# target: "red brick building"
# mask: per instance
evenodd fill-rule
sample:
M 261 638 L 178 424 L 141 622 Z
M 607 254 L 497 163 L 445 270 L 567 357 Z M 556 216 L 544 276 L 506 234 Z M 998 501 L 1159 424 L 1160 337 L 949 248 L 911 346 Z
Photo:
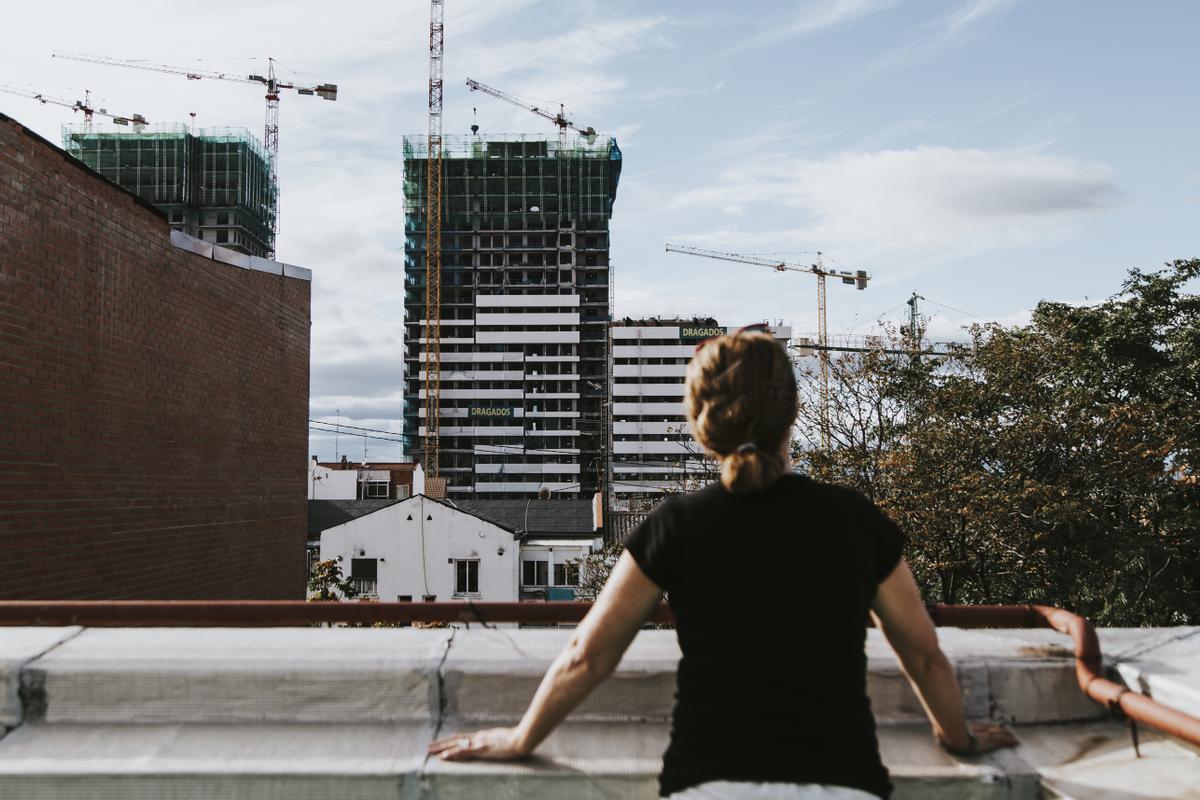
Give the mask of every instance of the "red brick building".
M 0 599 L 201 598 L 303 598 L 305 577 L 307 422 L 309 377 L 310 275 L 307 270 L 246 256 L 170 232 L 165 217 L 141 199 L 96 174 L 20 124 L 0 114 Z

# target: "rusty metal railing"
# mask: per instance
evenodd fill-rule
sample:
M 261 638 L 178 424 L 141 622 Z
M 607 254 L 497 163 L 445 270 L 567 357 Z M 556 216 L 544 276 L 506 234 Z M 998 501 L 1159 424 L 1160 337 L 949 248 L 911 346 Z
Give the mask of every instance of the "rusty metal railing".
M 252 627 L 301 626 L 328 623 L 364 624 L 499 623 L 560 624 L 579 622 L 591 606 L 583 602 L 429 602 L 179 601 L 0 601 L 0 626 L 177 627 Z M 1085 695 L 1113 711 L 1200 747 L 1200 719 L 1167 706 L 1104 677 L 1099 639 L 1087 619 L 1063 609 L 1040 605 L 995 606 L 932 605 L 927 607 L 935 625 L 965 628 L 1051 628 L 1073 638 L 1076 679 Z M 674 618 L 667 604 L 660 604 L 648 621 L 669 624 Z

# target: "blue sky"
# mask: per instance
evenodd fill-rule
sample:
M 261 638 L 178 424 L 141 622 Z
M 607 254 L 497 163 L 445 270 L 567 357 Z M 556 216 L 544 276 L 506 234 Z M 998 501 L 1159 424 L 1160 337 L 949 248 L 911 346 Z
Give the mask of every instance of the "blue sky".
M 617 135 L 626 160 L 612 224 L 617 315 L 706 314 L 732 324 L 770 318 L 815 330 L 815 287 L 807 276 L 663 253 L 665 241 L 810 260 L 805 251 L 824 250 L 845 267 L 869 269 L 873 281 L 865 292 L 830 284 L 830 331 L 868 332 L 882 312 L 896 321 L 910 292 L 926 295 L 932 335 L 944 339 L 975 318 L 1019 323 L 1042 298 L 1081 303 L 1113 294 L 1127 269 L 1197 255 L 1200 203 L 1195 31 L 1200 29 L 1200 5 L 1189 2 L 994 0 L 809 0 L 802 2 L 539 2 L 535 0 L 446 0 L 445 131 L 466 133 L 475 107 L 483 132 L 554 132 L 534 116 L 465 89 L 468 76 L 537 102 L 562 101 L 578 122 Z M 50 59 L 54 49 L 257 73 L 264 65 L 248 58 L 274 55 L 300 79 L 339 83 L 337 103 L 287 94 L 281 112 L 282 259 L 313 269 L 312 417 L 399 431 L 402 256 L 400 137 L 424 131 L 428 7 L 424 2 L 158 2 L 61 2 L 7 12 L 0 78 L 71 98 L 90 87 L 109 109 L 167 122 L 246 126 L 261 135 L 263 104 L 259 89 Z M 0 109 L 55 141 L 70 112 L 0 93 Z M 369 440 L 368 459 L 396 457 L 395 447 Z M 332 458 L 334 442 L 316 434 L 312 452 Z M 339 449 L 361 458 L 363 443 L 341 438 Z

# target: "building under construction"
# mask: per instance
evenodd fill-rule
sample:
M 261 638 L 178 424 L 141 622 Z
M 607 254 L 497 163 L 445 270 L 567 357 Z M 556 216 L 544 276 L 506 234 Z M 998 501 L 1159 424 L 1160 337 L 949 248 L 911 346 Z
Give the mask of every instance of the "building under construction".
M 439 470 L 451 496 L 531 497 L 544 488 L 560 496 L 588 496 L 607 487 L 610 415 L 609 328 L 612 284 L 609 257 L 609 225 L 623 161 L 615 139 L 595 136 L 468 136 L 445 136 L 443 148 Z M 422 461 L 425 426 L 426 191 L 428 146 L 424 135 L 404 138 L 406 226 L 404 427 L 409 454 Z
M 85 125 L 64 126 L 63 141 L 66 151 L 94 170 L 158 207 L 167 215 L 171 228 L 243 253 L 266 258 L 274 256 L 273 226 L 277 210 L 276 190 L 271 182 L 269 160 L 260 142 L 245 128 L 209 128 L 191 131 L 184 125 L 139 126 L 140 130 L 94 130 Z

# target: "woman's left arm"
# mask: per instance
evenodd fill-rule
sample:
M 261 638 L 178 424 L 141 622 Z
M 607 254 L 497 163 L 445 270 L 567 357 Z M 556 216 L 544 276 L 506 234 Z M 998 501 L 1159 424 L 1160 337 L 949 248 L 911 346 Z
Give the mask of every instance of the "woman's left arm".
M 529 755 L 589 693 L 615 670 L 628 646 L 662 597 L 663 590 L 649 579 L 628 552 L 624 552 L 592 607 L 573 633 L 567 646 L 549 668 L 521 722 L 514 728 L 498 728 L 445 737 L 430 744 L 427 751 L 447 760 L 515 760 Z

